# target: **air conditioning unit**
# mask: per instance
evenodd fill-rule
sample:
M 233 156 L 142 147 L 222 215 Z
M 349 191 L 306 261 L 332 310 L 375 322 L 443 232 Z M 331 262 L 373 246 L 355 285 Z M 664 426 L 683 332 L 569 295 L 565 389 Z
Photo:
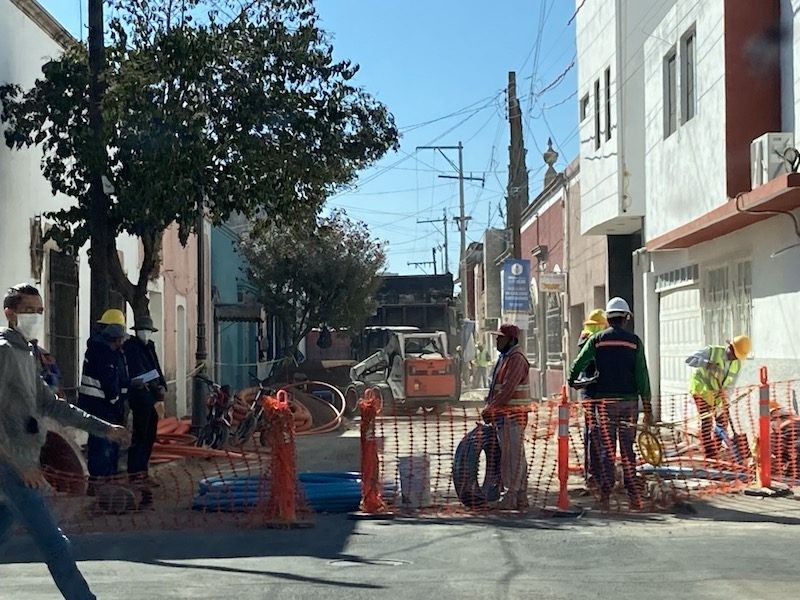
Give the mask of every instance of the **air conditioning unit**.
M 764 184 L 780 175 L 790 171 L 789 165 L 784 156 L 787 150 L 794 148 L 794 134 L 790 132 L 773 132 L 766 133 L 752 141 L 750 149 L 751 159 L 751 185 L 753 189 Z

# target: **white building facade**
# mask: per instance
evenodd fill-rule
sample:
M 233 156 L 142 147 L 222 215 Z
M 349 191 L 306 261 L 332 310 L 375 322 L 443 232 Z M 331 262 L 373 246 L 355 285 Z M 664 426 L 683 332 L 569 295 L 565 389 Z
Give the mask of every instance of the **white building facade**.
M 89 266 L 85 248 L 75 258 L 59 251 L 54 241 L 42 242 L 43 235 L 49 226 L 44 214 L 70 205 L 70 199 L 62 195 L 53 195 L 50 184 L 40 172 L 41 150 L 37 148 L 14 150 L 8 149 L 3 140 L 0 146 L 0 282 L 2 293 L 16 283 L 29 282 L 37 286 L 42 294 L 46 313 L 44 346 L 54 354 L 62 371 L 64 387 L 68 394 L 74 394 L 89 330 Z M 59 55 L 67 44 L 75 42 L 70 34 L 34 0 L 0 0 L 0 83 L 13 83 L 29 89 L 41 73 L 41 67 L 48 60 Z M 117 246 L 123 258 L 123 266 L 129 273 L 138 273 L 139 246 L 137 238 L 125 235 L 118 238 Z
M 683 361 L 688 354 L 708 344 L 723 344 L 737 334 L 750 334 L 754 349 L 742 372 L 741 384 L 756 384 L 760 366 L 767 366 L 772 381 L 800 378 L 800 350 L 793 328 L 800 302 L 800 238 L 789 215 L 763 211 L 790 211 L 797 217 L 800 204 L 800 180 L 780 155 L 797 140 L 800 66 L 798 0 L 766 0 L 757 3 L 716 0 L 645 3 L 634 0 L 588 0 L 579 12 L 578 41 L 579 91 L 582 117 L 587 93 L 590 99 L 581 131 L 582 216 L 583 233 L 609 233 L 628 222 L 623 209 L 628 206 L 641 218 L 641 248 L 632 252 L 632 279 L 637 331 L 645 341 L 654 390 L 662 395 L 686 393 L 690 371 Z M 618 144 L 603 152 L 607 134 L 600 109 L 600 149 L 595 148 L 594 82 L 599 81 L 603 101 L 604 65 L 617 63 L 621 80 L 611 76 L 611 132 L 620 131 Z M 600 35 L 603 17 L 615 13 L 614 26 L 631 35 Z M 610 245 L 609 270 L 615 270 Z

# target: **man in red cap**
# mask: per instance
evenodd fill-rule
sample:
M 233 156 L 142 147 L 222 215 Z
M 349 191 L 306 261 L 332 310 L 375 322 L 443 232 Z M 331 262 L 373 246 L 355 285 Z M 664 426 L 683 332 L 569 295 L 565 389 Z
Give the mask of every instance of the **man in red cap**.
M 527 358 L 519 346 L 520 330 L 515 324 L 503 324 L 498 331 L 491 333 L 496 336 L 496 346 L 500 355 L 493 371 L 487 398 L 487 405 L 482 414 L 487 423 L 493 423 L 500 443 L 502 491 L 496 507 L 505 510 L 524 510 L 528 508 L 527 489 L 527 463 L 524 447 L 524 437 L 531 401 L 528 380 L 530 367 Z

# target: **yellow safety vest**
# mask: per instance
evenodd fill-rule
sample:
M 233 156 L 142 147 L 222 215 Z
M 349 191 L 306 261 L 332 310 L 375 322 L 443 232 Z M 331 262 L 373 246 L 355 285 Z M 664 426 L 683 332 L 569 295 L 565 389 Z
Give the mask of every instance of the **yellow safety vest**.
M 699 367 L 695 369 L 690 382 L 690 392 L 695 396 L 701 396 L 710 403 L 718 403 L 722 400 L 720 392 L 734 383 L 741 367 L 741 362 L 737 359 L 730 361 L 725 356 L 726 348 L 722 346 L 710 346 L 709 362 L 716 364 L 723 375 L 721 380 L 718 375 L 710 373 L 706 367 Z

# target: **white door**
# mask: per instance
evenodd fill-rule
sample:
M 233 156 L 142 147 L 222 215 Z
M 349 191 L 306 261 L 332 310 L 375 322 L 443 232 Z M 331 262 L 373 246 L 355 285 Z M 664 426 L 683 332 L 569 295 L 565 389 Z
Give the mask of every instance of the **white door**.
M 183 417 L 191 414 L 187 405 L 187 329 L 186 310 L 184 306 L 178 305 L 176 311 L 176 412 L 178 417 Z
M 703 347 L 703 335 L 700 296 L 700 289 L 693 287 L 664 292 L 659 295 L 659 335 L 661 414 L 663 420 L 670 421 L 682 418 L 687 406 L 688 394 L 688 384 L 692 369 L 685 364 L 686 357 Z

